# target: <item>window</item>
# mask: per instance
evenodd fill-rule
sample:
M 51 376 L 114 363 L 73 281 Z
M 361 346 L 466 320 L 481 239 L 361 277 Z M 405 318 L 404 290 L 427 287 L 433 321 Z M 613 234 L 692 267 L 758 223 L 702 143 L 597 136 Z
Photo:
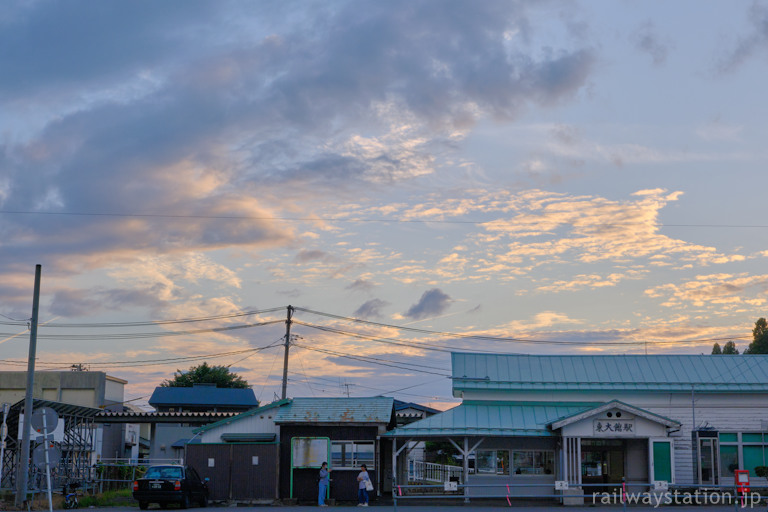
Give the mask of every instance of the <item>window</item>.
M 734 477 L 734 471 L 739 468 L 738 457 L 738 446 L 732 446 L 724 445 L 720 444 L 720 473 L 722 477 Z
M 554 451 L 544 451 L 535 450 L 531 451 L 513 451 L 513 470 L 516 475 L 541 475 L 545 474 L 549 475 L 554 473 Z
M 744 469 L 750 471 L 750 477 L 756 477 L 755 467 L 768 465 L 768 437 L 765 433 L 755 432 L 746 432 L 744 433 L 720 433 L 720 472 L 722 477 L 733 477 L 736 469 Z
M 476 452 L 476 472 L 482 474 L 509 475 L 509 451 L 503 450 L 480 450 Z
M 374 463 L 375 446 L 374 442 L 333 441 L 331 442 L 331 469 L 358 469 L 360 465 L 365 464 L 369 470 L 373 469 Z

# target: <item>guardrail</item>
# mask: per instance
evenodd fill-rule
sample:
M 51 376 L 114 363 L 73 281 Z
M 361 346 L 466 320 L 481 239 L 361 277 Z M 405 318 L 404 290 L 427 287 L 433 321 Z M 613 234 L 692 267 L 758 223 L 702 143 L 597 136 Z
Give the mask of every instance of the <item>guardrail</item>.
M 445 482 L 454 481 L 463 482 L 463 470 L 462 466 L 445 465 L 414 460 L 409 462 L 408 469 L 409 467 L 408 481 Z
M 748 507 L 753 508 L 768 498 L 768 486 L 760 486 L 750 485 L 748 491 L 742 492 L 738 485 L 670 485 L 665 488 L 655 488 L 652 482 L 627 482 L 584 484 L 565 489 L 556 489 L 552 483 L 521 483 L 460 484 L 455 482 L 448 482 L 441 485 L 399 485 L 393 481 L 393 494 L 394 510 L 397 510 L 398 501 L 407 500 L 462 500 L 467 503 L 474 499 L 490 500 L 495 499 L 502 500 L 511 506 L 514 499 L 548 499 L 574 505 L 615 505 L 624 507 L 642 505 L 651 507 L 683 505 L 710 505 L 733 506 L 735 511 Z M 533 493 L 529 491 L 533 488 L 545 489 L 543 493 Z M 628 491 L 627 486 L 633 489 L 648 488 L 642 491 Z M 491 493 L 490 488 L 501 492 Z M 415 490 L 428 492 L 411 492 Z M 605 489 L 613 489 L 612 493 Z

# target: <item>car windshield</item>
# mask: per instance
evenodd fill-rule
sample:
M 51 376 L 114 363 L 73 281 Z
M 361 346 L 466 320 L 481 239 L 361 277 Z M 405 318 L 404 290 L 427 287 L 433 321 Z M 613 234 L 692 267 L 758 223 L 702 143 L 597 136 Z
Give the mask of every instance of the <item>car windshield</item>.
M 144 478 L 153 478 L 176 479 L 182 479 L 182 468 L 178 467 L 150 467 L 147 471 Z

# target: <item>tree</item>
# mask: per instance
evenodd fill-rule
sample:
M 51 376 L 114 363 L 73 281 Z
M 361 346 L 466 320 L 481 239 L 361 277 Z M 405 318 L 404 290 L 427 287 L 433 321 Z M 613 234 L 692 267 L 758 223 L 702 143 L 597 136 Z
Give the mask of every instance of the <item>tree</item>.
M 203 364 L 189 369 L 186 373 L 178 369 L 174 374 L 173 379 L 166 380 L 161 383 L 161 387 L 191 387 L 196 384 L 212 383 L 221 388 L 248 388 L 249 384 L 243 378 L 236 374 L 230 372 L 228 367 L 224 366 L 208 366 L 205 361 Z
M 738 349 L 733 341 L 729 341 L 721 348 L 718 342 L 713 345 L 712 354 L 715 355 L 721 355 L 719 354 L 728 355 L 738 355 L 739 353 Z
M 427 441 L 425 444 L 425 456 L 427 460 L 436 463 L 446 465 L 457 465 L 457 457 L 460 453 L 450 442 L 442 441 Z
M 753 340 L 744 352 L 746 354 L 768 354 L 768 323 L 765 318 L 760 317 L 755 323 L 755 326 L 753 330 Z

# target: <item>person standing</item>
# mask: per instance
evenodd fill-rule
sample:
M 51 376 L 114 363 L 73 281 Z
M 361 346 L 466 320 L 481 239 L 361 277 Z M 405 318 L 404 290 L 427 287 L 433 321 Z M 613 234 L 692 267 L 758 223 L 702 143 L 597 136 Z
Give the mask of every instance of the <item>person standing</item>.
M 361 472 L 357 475 L 358 485 L 358 506 L 368 507 L 369 498 L 367 488 L 367 486 L 370 482 L 370 478 L 367 469 L 366 465 L 362 464 L 361 467 Z
M 322 507 L 328 506 L 325 502 L 325 498 L 326 498 L 330 480 L 329 476 L 331 470 L 327 466 L 327 462 L 323 462 L 320 469 L 318 476 L 318 505 Z

